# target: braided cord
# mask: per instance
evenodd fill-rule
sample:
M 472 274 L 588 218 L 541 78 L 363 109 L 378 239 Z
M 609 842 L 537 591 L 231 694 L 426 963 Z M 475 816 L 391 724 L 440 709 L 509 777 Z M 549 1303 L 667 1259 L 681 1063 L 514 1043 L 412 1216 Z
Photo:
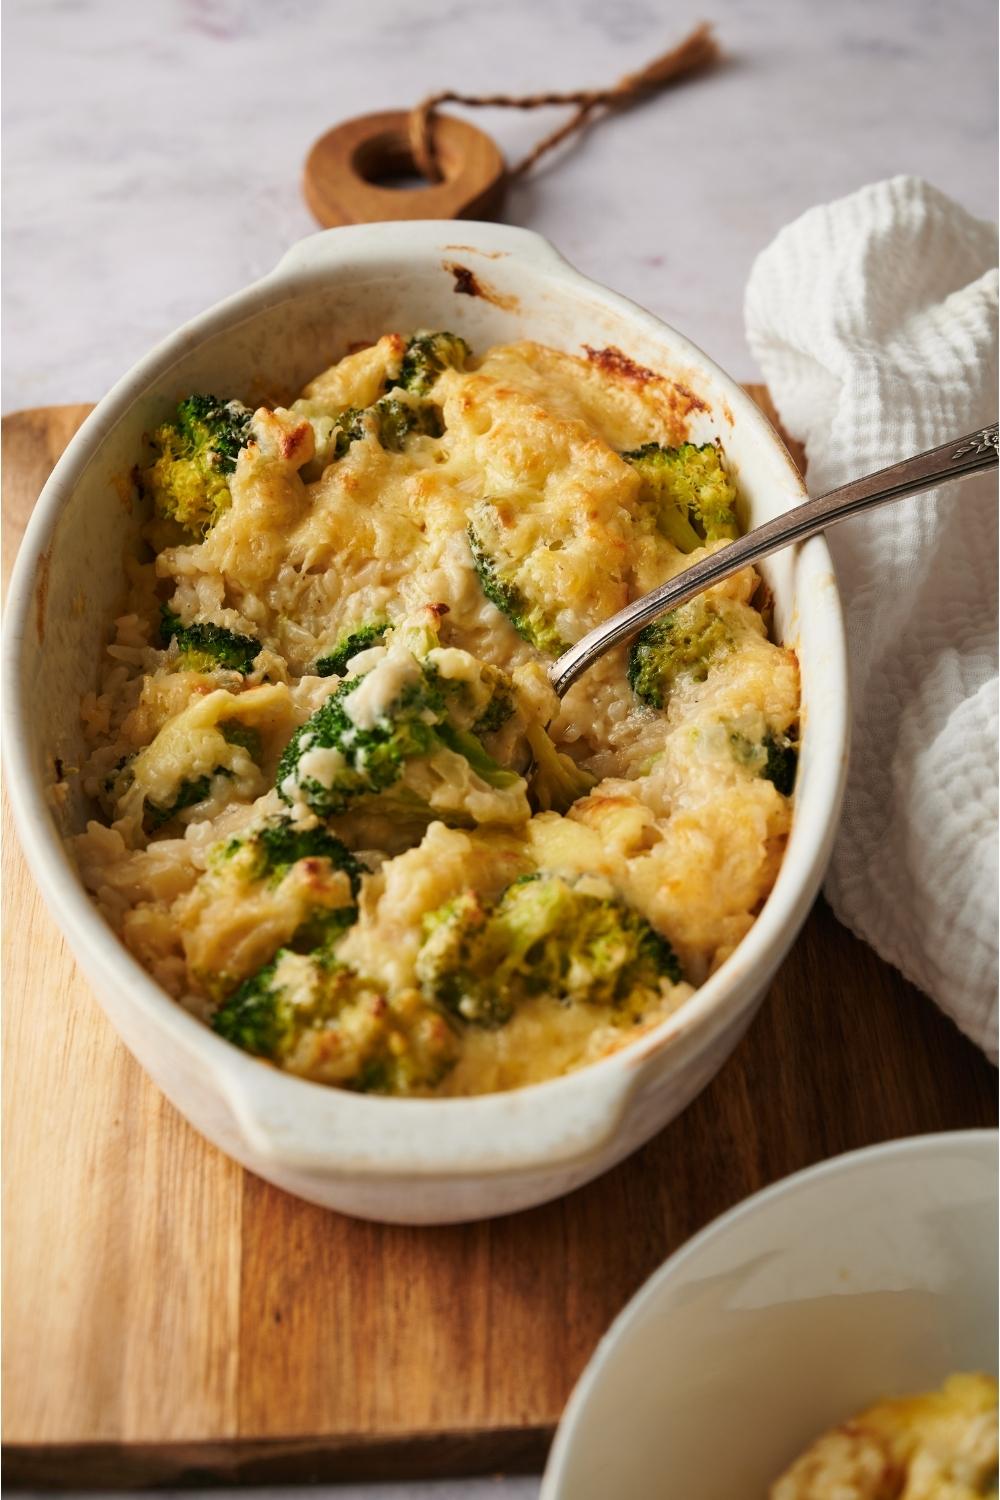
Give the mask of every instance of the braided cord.
M 510 179 L 521 177 L 531 169 L 540 158 L 568 137 L 589 125 L 596 110 L 601 109 L 608 113 L 625 108 L 665 87 L 682 76 L 710 67 L 719 60 L 720 52 L 709 24 L 702 24 L 681 43 L 637 72 L 625 76 L 612 86 L 603 89 L 540 93 L 520 96 L 501 94 L 469 96 L 452 91 L 444 91 L 430 96 L 410 112 L 408 132 L 414 167 L 431 182 L 441 181 L 443 175 L 434 145 L 433 128 L 435 113 L 441 104 L 452 103 L 473 107 L 506 107 L 525 110 L 554 105 L 576 106 L 574 114 L 563 124 L 541 139 L 509 172 Z

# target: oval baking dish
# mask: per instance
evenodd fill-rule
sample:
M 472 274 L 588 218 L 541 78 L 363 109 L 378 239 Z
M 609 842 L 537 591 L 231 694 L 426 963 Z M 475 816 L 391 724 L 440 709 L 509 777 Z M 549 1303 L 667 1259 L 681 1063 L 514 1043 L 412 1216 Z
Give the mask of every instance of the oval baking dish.
M 538 235 L 505 226 L 427 222 L 363 226 L 320 233 L 292 248 L 272 274 L 187 325 L 150 354 L 101 402 L 62 457 L 34 510 L 11 585 L 5 646 L 7 768 L 15 819 L 34 875 L 103 1007 L 134 1055 L 192 1124 L 226 1152 L 267 1179 L 307 1199 L 364 1217 L 414 1223 L 458 1221 L 515 1211 L 564 1193 L 612 1166 L 675 1116 L 712 1077 L 738 1041 L 813 902 L 831 847 L 846 764 L 848 711 L 843 623 L 830 558 L 821 539 L 772 560 L 764 571 L 775 602 L 775 633 L 799 654 L 802 680 L 802 744 L 793 827 L 779 877 L 751 931 L 734 954 L 681 1009 L 631 1045 L 569 1076 L 500 1094 L 448 1099 L 368 1097 L 301 1081 L 236 1050 L 170 999 L 119 943 L 92 905 L 64 848 L 63 836 L 80 828 L 88 810 L 74 797 L 54 799 L 55 761 L 80 764 L 79 695 L 91 682 L 121 586 L 122 549 L 140 523 L 128 478 L 142 439 L 190 389 L 238 391 L 248 403 L 284 398 L 353 344 L 389 329 L 448 326 L 476 347 L 527 337 L 569 352 L 609 348 L 688 387 L 701 405 L 691 429 L 697 442 L 720 437 L 753 525 L 799 502 L 803 485 L 780 440 L 744 392 L 688 342 L 640 308 L 579 275 Z

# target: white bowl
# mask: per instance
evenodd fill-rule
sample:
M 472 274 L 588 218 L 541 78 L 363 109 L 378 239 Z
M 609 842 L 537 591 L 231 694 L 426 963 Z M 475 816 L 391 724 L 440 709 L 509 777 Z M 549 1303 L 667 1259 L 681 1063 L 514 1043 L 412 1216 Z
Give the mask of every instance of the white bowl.
M 318 234 L 293 247 L 272 274 L 184 327 L 137 365 L 99 405 L 61 458 L 34 511 L 10 587 L 5 648 L 7 781 L 18 828 L 34 875 L 101 1003 L 133 1054 L 198 1130 L 252 1170 L 301 1197 L 364 1217 L 414 1223 L 457 1221 L 505 1213 L 554 1198 L 606 1170 L 673 1118 L 715 1074 L 739 1039 L 814 900 L 831 848 L 847 753 L 847 692 L 842 619 L 830 558 L 821 539 L 778 557 L 764 570 L 776 600 L 777 632 L 800 653 L 804 731 L 793 832 L 777 884 L 742 946 L 676 1015 L 619 1053 L 573 1075 L 504 1094 L 453 1100 L 402 1100 L 357 1096 L 286 1076 L 227 1044 L 167 997 L 118 942 L 90 903 L 60 837 L 80 826 L 87 810 L 74 802 L 54 815 L 49 795 L 54 754 L 79 765 L 78 696 L 92 681 L 121 583 L 122 542 L 140 523 L 127 496 L 140 441 L 190 389 L 287 398 L 356 341 L 389 329 L 448 326 L 479 347 L 526 336 L 566 350 L 615 344 L 637 362 L 682 380 L 706 405 L 691 429 L 696 441 L 720 435 L 755 524 L 790 508 L 804 496 L 800 478 L 775 433 L 745 393 L 692 345 L 643 310 L 577 274 L 541 237 L 505 225 L 425 222 L 354 227 Z M 485 295 L 462 295 L 456 264 L 472 269 Z
M 952 1372 L 997 1370 L 997 1133 L 984 1130 L 917 1137 L 846 1154 L 779 1182 L 720 1217 L 667 1261 L 642 1288 L 605 1335 L 567 1405 L 546 1469 L 540 1500 L 764 1500 L 768 1486 L 814 1438 L 884 1396 L 932 1389 Z

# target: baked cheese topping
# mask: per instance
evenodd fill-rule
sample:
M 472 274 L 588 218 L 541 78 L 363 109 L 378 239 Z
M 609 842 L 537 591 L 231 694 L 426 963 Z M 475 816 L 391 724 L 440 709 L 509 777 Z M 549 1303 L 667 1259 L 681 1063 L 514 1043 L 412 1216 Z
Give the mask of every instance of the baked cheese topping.
M 844 1425 L 820 1437 L 770 1489 L 771 1500 L 983 1500 L 983 1496 L 996 1500 L 998 1490 L 997 1381 L 982 1374 L 952 1375 L 937 1392 L 882 1401 Z
M 738 534 L 737 479 L 720 444 L 688 441 L 699 403 L 682 386 L 604 350 L 577 357 L 525 341 L 475 354 L 451 334 L 386 335 L 318 376 L 290 406 L 251 411 L 231 397 L 190 396 L 152 437 L 141 478 L 151 509 L 97 687 L 81 705 L 89 752 L 82 783 L 101 811 L 72 845 L 88 888 L 126 945 L 169 992 L 235 1044 L 281 1068 L 327 1084 L 393 1094 L 470 1094 L 521 1086 L 581 1066 L 633 1040 L 680 1006 L 743 939 L 773 884 L 790 826 L 800 693 L 795 655 L 769 638 L 759 580 L 749 568 L 607 655 L 558 702 L 545 675 L 550 660 L 606 617 Z

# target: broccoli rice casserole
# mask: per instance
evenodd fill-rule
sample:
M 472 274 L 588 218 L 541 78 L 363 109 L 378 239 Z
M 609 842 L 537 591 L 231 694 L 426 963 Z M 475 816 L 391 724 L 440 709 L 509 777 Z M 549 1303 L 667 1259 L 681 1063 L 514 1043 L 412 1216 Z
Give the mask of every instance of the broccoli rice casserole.
M 137 456 L 136 483 L 148 512 L 139 553 L 124 558 L 123 601 L 95 689 L 83 696 L 84 788 L 101 812 L 71 844 L 87 887 L 124 944 L 171 995 L 235 1045 L 305 1079 L 353 1089 L 407 1095 L 477 1094 L 560 1075 L 622 1046 L 675 1010 L 740 943 L 773 884 L 790 826 L 800 697 L 796 656 L 768 638 L 767 598 L 751 568 L 700 596 L 603 658 L 558 701 L 546 665 L 599 622 L 738 534 L 738 491 L 720 444 L 689 441 L 700 403 L 682 386 L 605 349 L 576 357 L 526 341 L 475 353 L 450 333 L 420 333 L 354 349 L 288 404 L 247 409 L 234 392 L 188 395 Z

